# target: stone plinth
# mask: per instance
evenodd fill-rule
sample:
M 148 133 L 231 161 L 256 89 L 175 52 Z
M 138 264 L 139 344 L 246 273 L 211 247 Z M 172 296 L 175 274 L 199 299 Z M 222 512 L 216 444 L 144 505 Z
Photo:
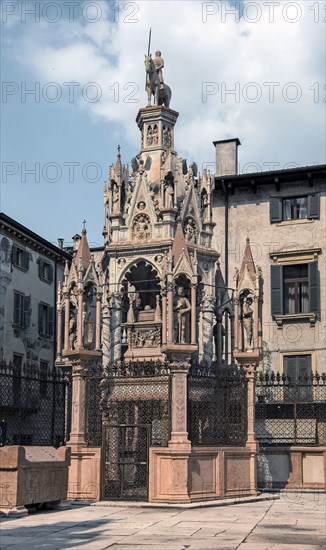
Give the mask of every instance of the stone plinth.
M 151 447 L 149 458 L 149 502 L 180 503 L 222 499 L 223 498 L 239 498 L 245 496 L 255 495 L 256 491 L 251 488 L 251 450 L 245 447 L 193 447 L 187 452 L 177 452 L 173 449 Z
M 9 516 L 21 516 L 27 514 L 26 505 L 45 503 L 52 503 L 58 505 L 59 501 L 66 501 L 68 491 L 68 469 L 70 462 L 70 449 L 65 447 L 57 449 L 50 447 L 37 447 L 7 446 L 0 448 L 0 513 Z

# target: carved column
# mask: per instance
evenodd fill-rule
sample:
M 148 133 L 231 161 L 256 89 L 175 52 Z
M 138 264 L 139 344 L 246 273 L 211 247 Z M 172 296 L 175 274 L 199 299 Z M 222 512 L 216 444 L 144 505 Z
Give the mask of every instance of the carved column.
M 81 349 L 83 346 L 83 291 L 82 289 L 78 289 L 78 298 L 77 319 L 77 349 Z
M 61 297 L 62 299 L 61 293 L 61 289 L 59 285 L 58 297 L 57 306 L 57 354 L 56 352 L 57 359 L 61 359 L 62 353 L 62 318 Z
M 167 293 L 168 295 L 168 324 L 167 339 L 168 343 L 172 343 L 173 341 L 173 287 L 172 274 L 170 279 L 170 277 L 169 276 L 168 283 Z
M 250 489 L 252 493 L 256 492 L 257 483 L 256 464 L 256 454 L 258 451 L 258 446 L 255 434 L 255 373 L 257 365 L 256 363 L 249 363 L 244 365 L 247 381 L 247 439 L 246 446 L 250 448 L 251 452 L 250 469 Z
M 102 329 L 102 352 L 103 368 L 107 368 L 110 362 L 110 310 L 107 304 L 104 304 L 102 312 L 102 320 L 103 324 Z
M 64 336 L 64 350 L 66 353 L 69 349 L 69 323 L 70 309 L 70 305 L 69 292 L 65 290 L 64 294 L 65 304 L 65 315 Z
M 191 285 L 191 344 L 196 344 L 196 292 L 196 284 L 194 281 Z
M 72 359 L 72 407 L 71 430 L 69 445 L 86 445 L 85 434 L 85 419 L 86 397 L 86 385 L 87 367 L 83 365 L 81 359 Z
M 102 294 L 101 292 L 97 292 L 96 297 L 96 328 L 95 345 L 95 349 L 98 350 L 100 349 L 101 331 L 101 302 Z
M 184 358 L 178 357 L 179 360 L 175 360 L 170 364 L 172 379 L 172 427 L 171 438 L 169 442 L 169 447 L 180 446 L 188 448 L 190 446 L 190 442 L 188 438 L 187 425 L 187 378 L 190 361 L 190 357 Z
M 167 292 L 166 288 L 163 288 L 162 293 L 162 345 L 166 344 L 167 338 Z

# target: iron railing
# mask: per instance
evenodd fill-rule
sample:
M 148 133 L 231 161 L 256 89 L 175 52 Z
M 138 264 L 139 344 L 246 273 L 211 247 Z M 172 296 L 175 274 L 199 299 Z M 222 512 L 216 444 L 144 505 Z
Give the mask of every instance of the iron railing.
M 256 437 L 261 444 L 268 445 L 297 445 L 301 444 L 308 445 L 326 445 L 326 374 L 315 374 L 303 377 L 293 378 L 277 373 L 271 372 L 269 373 L 258 373 L 256 381 L 256 401 L 255 405 Z
M 71 404 L 71 386 L 69 376 L 57 369 L 44 371 L 26 364 L 18 368 L 11 364 L 0 364 L 0 446 L 11 445 L 62 446 L 67 440 L 70 429 L 69 423 Z

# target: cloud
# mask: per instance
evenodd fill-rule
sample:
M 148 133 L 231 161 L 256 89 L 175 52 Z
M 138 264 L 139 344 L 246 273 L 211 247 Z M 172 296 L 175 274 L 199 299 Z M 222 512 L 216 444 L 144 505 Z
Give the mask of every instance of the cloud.
M 214 159 L 213 140 L 237 137 L 243 142 L 240 158 L 242 163 L 271 161 L 280 163 L 280 167 L 290 161 L 305 165 L 324 161 L 324 55 L 324 29 L 321 12 L 318 17 L 311 1 L 283 2 L 273 8 L 273 22 L 271 14 L 272 2 L 245 2 L 242 17 L 236 23 L 237 13 L 227 2 L 172 1 L 143 1 L 139 2 L 99 3 L 101 16 L 94 24 L 84 18 L 82 11 L 72 24 L 66 16 L 56 23 L 50 24 L 42 20 L 36 25 L 20 25 L 20 33 L 13 44 L 12 53 L 20 63 L 42 82 L 80 82 L 76 99 L 79 105 L 93 117 L 109 120 L 120 125 L 121 135 L 127 136 L 134 153 L 138 149 L 139 139 L 134 120 L 138 108 L 146 106 L 144 55 L 147 49 L 148 31 L 152 26 L 152 53 L 159 47 L 165 60 L 164 77 L 174 92 L 171 107 L 180 112 L 175 141 L 179 153 L 186 155 L 200 163 Z M 102 92 L 98 102 L 87 101 L 86 92 L 93 98 L 97 88 L 86 86 L 95 81 Z M 88 19 L 96 18 L 96 13 L 88 11 Z M 119 11 L 114 11 L 114 5 L 119 6 Z M 317 101 L 317 87 L 320 93 Z

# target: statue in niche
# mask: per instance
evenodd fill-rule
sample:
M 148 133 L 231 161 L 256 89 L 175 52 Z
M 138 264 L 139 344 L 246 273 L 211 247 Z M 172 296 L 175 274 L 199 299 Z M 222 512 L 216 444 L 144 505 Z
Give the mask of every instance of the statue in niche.
M 191 307 L 190 303 L 188 299 L 185 295 L 184 288 L 180 286 L 177 289 L 175 312 L 176 313 L 177 343 L 185 344 L 190 342 L 190 315 Z
M 92 321 L 90 321 L 91 311 L 91 307 L 93 296 L 92 290 L 91 288 L 86 292 L 83 304 L 83 328 L 84 326 L 83 335 L 84 347 L 89 349 L 92 344 L 94 332 L 94 325 Z
M 209 206 L 208 195 L 205 189 L 204 189 L 202 193 L 201 199 L 201 203 L 202 215 L 204 221 L 209 221 Z
M 114 214 L 118 213 L 119 209 L 119 190 L 118 186 L 116 182 L 113 182 L 112 187 L 112 213 Z
M 70 351 L 75 349 L 76 339 L 76 319 L 74 311 L 70 311 L 69 318 L 69 347 Z
M 244 332 L 245 342 L 245 346 L 247 350 L 251 350 L 253 341 L 253 308 L 252 310 L 253 299 L 250 295 L 243 299 L 242 306 L 242 320 Z
M 150 222 L 148 216 L 143 214 L 139 214 L 135 219 L 134 224 L 134 228 L 133 233 L 134 237 L 138 240 L 145 240 L 149 238 L 151 234 Z
M 171 129 L 167 127 L 164 127 L 163 130 L 163 144 L 166 148 L 170 148 L 172 144 L 172 140 Z
M 146 140 L 147 146 L 149 146 L 153 144 L 153 132 L 152 127 L 150 124 L 147 129 L 147 133 Z
M 158 127 L 156 123 L 153 128 L 152 141 L 153 145 L 158 145 Z
M 192 217 L 189 217 L 185 219 L 184 231 L 186 239 L 187 240 L 191 242 L 195 242 L 196 239 L 197 229 L 195 221 Z
M 174 189 L 173 180 L 169 179 L 165 181 L 164 198 L 164 206 L 169 209 L 174 208 Z

